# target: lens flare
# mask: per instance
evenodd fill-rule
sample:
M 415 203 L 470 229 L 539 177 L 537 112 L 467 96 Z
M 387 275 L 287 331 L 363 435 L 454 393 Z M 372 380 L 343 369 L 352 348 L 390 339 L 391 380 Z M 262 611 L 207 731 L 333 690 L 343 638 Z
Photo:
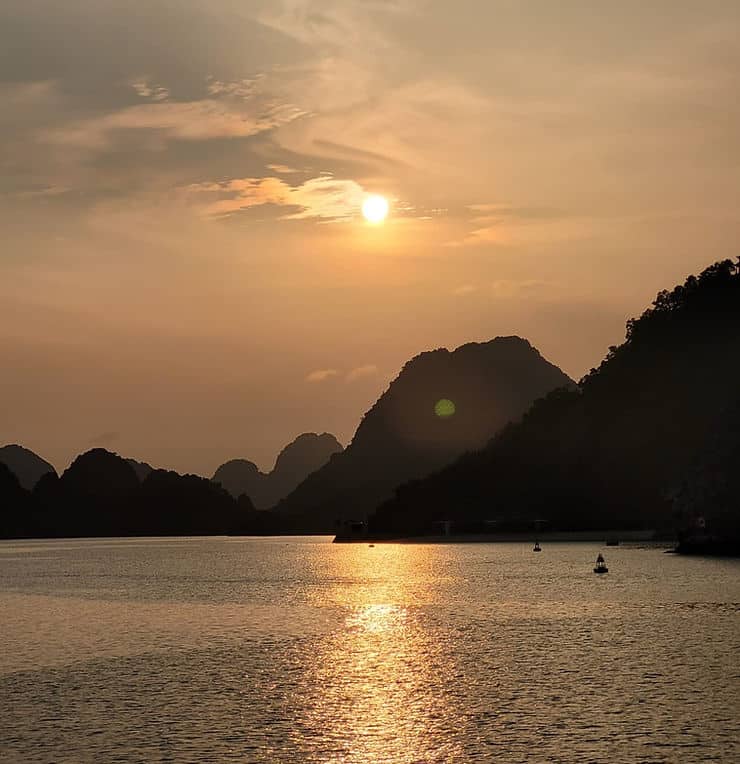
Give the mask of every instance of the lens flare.
M 448 399 L 441 399 L 434 405 L 434 411 L 437 416 L 441 418 L 448 418 L 454 415 L 456 410 L 454 402 Z

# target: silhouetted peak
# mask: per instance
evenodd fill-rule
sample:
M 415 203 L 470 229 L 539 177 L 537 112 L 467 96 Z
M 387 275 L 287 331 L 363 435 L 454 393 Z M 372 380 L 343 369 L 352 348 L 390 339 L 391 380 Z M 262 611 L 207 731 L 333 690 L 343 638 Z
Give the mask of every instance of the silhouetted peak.
M 15 444 L 10 444 L 0 448 L 0 463 L 4 463 L 17 478 L 21 486 L 28 490 L 32 490 L 41 477 L 46 474 L 52 472 L 56 474 L 54 467 L 32 451 L 22 446 Z
M 260 500 L 256 497 L 262 493 L 262 485 L 266 475 L 259 470 L 256 464 L 245 459 L 232 459 L 218 467 L 212 478 L 213 482 L 219 484 L 235 498 L 243 494 L 247 495 L 257 504 Z
M 303 482 L 278 508 L 287 514 L 310 516 L 324 515 L 322 521 L 361 514 L 390 494 L 397 485 L 408 480 L 422 477 L 450 462 L 464 452 L 481 447 L 503 427 L 521 417 L 537 399 L 560 387 L 571 387 L 575 384 L 558 368 L 544 359 L 528 341 L 518 337 L 498 337 L 488 342 L 464 344 L 452 351 L 440 348 L 419 354 L 403 366 L 402 370 L 363 418 L 350 445 L 339 455 Z
M 509 336 L 499 336 L 484 342 L 473 342 L 465 343 L 452 350 L 443 347 L 419 353 L 404 364 L 401 373 L 418 367 L 449 359 L 474 355 L 478 356 L 501 357 L 522 357 L 528 355 L 542 357 L 539 352 L 528 340 L 515 335 Z
M 269 473 L 263 473 L 251 462 L 244 459 L 234 459 L 218 467 L 212 481 L 220 483 L 234 498 L 243 495 L 249 496 L 255 507 L 262 509 L 273 505 L 289 493 L 305 478 L 328 462 L 332 455 L 342 451 L 342 446 L 331 433 L 303 433 L 296 438 L 281 451 L 277 458 L 274 469 Z
M 515 351 L 532 353 L 540 355 L 536 349 L 527 339 L 514 335 L 499 336 L 484 342 L 471 342 L 458 346 L 452 353 L 465 353 L 472 349 L 477 350 L 486 349 L 498 352 Z
M 311 433 L 304 433 L 300 435 L 283 449 L 278 456 L 273 472 L 283 474 L 303 473 L 304 476 L 323 465 L 334 454 L 344 449 L 334 435 L 325 432 L 321 434 Z
M 415 448 L 464 450 L 479 447 L 507 422 L 522 415 L 534 400 L 556 388 L 575 385 L 561 370 L 549 362 L 525 339 L 515 336 L 495 337 L 487 342 L 467 343 L 451 351 L 443 348 L 419 354 L 405 365 L 398 376 L 364 417 L 349 448 L 377 447 L 378 441 L 389 439 L 410 444 Z
M 581 381 L 581 386 L 600 387 L 615 385 L 614 380 L 624 373 L 629 374 L 632 366 L 638 364 L 654 364 L 661 354 L 672 352 L 681 344 L 684 354 L 689 347 L 709 349 L 725 342 L 734 342 L 737 338 L 737 327 L 740 314 L 740 257 L 737 263 L 727 260 L 717 262 L 702 271 L 698 276 L 690 275 L 683 284 L 658 293 L 651 306 L 639 317 L 627 321 L 625 341 L 621 345 L 610 347 L 606 357 L 597 368 L 593 368 Z M 719 374 L 716 381 L 729 378 L 727 374 Z
M 222 478 L 233 475 L 255 477 L 262 474 L 256 464 L 248 460 L 239 458 L 230 460 L 219 466 L 213 476 L 213 480 L 217 482 L 222 482 Z
M 60 478 L 66 488 L 101 495 L 135 492 L 139 485 L 139 480 L 133 467 L 119 455 L 102 448 L 95 448 L 78 456 Z
M 511 336 L 500 336 L 486 342 L 474 342 L 461 345 L 450 354 L 454 357 L 463 358 L 469 356 L 477 356 L 500 362 L 539 359 L 543 358 L 539 351 L 526 339 L 513 335 Z

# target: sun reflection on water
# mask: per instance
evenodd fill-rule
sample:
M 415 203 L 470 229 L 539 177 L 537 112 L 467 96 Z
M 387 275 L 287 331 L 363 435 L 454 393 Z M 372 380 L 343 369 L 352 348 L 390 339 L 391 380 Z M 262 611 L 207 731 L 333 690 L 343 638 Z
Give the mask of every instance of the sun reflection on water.
M 407 613 L 406 609 L 398 605 L 384 604 L 372 604 L 358 608 L 347 616 L 346 625 L 351 628 L 356 628 L 362 631 L 373 632 L 382 632 L 392 630 L 402 629 L 405 624 Z
M 336 603 L 345 611 L 343 624 L 314 656 L 311 669 L 314 675 L 306 686 L 315 688 L 303 701 L 307 706 L 298 718 L 309 719 L 309 729 L 296 729 L 297 736 L 319 734 L 335 753 L 328 761 L 345 764 L 356 762 L 418 762 L 420 750 L 428 750 L 430 735 L 450 742 L 443 745 L 434 761 L 448 761 L 460 753 L 451 735 L 439 735 L 440 727 L 456 715 L 449 706 L 451 695 L 444 690 L 454 671 L 454 665 L 443 645 L 433 639 L 424 622 L 424 605 L 430 601 L 430 592 L 418 588 L 418 581 L 434 581 L 433 550 L 420 547 L 386 546 L 372 550 L 353 545 L 341 553 L 338 583 L 333 595 Z

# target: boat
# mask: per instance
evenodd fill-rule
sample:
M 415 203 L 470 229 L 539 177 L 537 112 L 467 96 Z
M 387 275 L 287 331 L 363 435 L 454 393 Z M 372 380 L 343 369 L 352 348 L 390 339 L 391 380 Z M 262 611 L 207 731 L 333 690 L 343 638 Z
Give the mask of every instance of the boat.
M 541 548 L 538 540 L 536 540 L 533 548 L 533 552 L 541 552 Z
M 606 566 L 604 558 L 600 552 L 596 560 L 596 565 L 593 569 L 594 573 L 601 574 L 608 572 L 608 567 Z

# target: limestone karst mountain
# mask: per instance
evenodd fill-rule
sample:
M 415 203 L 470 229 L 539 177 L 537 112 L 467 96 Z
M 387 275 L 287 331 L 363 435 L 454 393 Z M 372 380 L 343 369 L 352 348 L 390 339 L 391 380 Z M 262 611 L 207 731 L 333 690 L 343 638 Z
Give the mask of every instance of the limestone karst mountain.
M 529 342 L 518 337 L 499 337 L 488 342 L 466 344 L 453 351 L 441 349 L 423 353 L 409 361 L 376 403 L 364 416 L 351 444 L 321 469 L 312 474 L 275 508 L 278 513 L 295 519 L 296 527 L 327 531 L 335 527 L 336 521 L 362 517 L 380 502 L 390 497 L 398 484 L 427 475 L 452 461 L 466 451 L 480 448 L 506 424 L 521 417 L 535 400 L 557 388 L 574 386 L 572 380 L 558 368 L 544 359 Z
M 341 452 L 342 446 L 334 436 L 328 433 L 319 434 L 305 433 L 300 435 L 283 449 L 277 458 L 274 469 L 268 473 L 262 473 L 254 463 L 244 459 L 235 459 L 225 463 L 218 468 L 213 477 L 214 482 L 218 482 L 235 498 L 242 494 L 249 496 L 256 508 L 263 509 L 271 507 L 292 491 L 297 485 L 309 475 L 325 465 L 334 454 Z

